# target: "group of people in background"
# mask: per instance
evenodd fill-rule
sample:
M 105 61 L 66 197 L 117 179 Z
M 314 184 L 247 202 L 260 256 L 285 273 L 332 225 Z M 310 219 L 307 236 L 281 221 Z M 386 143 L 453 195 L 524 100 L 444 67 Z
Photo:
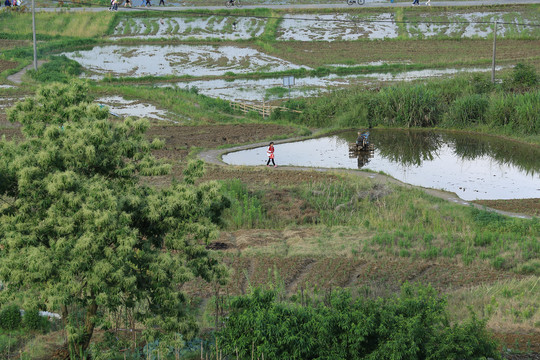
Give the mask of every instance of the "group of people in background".
M 10 6 L 17 7 L 22 5 L 22 0 L 5 0 L 4 5 L 7 7 L 12 7 Z M 1 1 L 0 4 L 1 6 Z
M 118 0 L 111 0 L 111 5 L 109 9 L 111 11 L 117 11 L 120 1 Z M 152 0 L 141 0 L 140 7 L 144 7 L 142 6 L 148 7 L 152 6 L 151 1 Z M 132 7 L 132 1 L 134 0 L 125 0 L 123 4 L 124 7 Z M 165 2 L 164 0 L 160 0 L 159 5 L 160 7 L 161 5 L 165 6 Z

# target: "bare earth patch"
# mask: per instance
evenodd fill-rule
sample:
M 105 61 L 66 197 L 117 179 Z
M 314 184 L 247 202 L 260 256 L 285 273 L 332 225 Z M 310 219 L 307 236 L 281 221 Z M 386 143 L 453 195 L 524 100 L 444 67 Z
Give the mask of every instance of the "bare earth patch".
M 12 69 L 16 68 L 18 64 L 16 62 L 4 60 L 0 59 L 0 73 L 6 70 Z
M 488 207 L 506 211 L 521 213 L 526 214 L 532 216 L 540 216 L 540 199 L 516 199 L 512 200 L 479 200 L 475 202 L 481 205 L 484 205 Z

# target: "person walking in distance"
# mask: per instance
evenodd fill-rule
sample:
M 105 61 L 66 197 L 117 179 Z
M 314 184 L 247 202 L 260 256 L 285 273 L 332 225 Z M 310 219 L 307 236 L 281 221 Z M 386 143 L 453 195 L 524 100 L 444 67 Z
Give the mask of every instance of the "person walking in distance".
M 274 142 L 270 142 L 267 152 L 268 157 L 267 166 L 270 166 L 270 160 L 275 168 L 276 167 L 277 167 L 274 160 Z

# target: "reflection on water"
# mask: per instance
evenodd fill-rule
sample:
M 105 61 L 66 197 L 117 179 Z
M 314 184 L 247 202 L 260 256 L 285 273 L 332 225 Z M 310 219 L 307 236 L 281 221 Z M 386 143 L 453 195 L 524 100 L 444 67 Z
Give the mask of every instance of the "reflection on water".
M 276 163 L 280 165 L 353 169 L 360 168 L 384 172 L 401 181 L 415 185 L 441 189 L 454 192 L 464 200 L 492 199 L 540 198 L 540 148 L 495 137 L 451 132 L 410 130 L 371 130 L 370 140 L 375 149 L 373 153 L 350 157 L 348 144 L 355 141 L 357 132 L 353 131 L 326 137 L 291 143 L 279 144 L 275 146 Z M 241 165 L 263 165 L 266 161 L 266 147 L 252 149 L 227 154 L 222 158 L 226 163 Z

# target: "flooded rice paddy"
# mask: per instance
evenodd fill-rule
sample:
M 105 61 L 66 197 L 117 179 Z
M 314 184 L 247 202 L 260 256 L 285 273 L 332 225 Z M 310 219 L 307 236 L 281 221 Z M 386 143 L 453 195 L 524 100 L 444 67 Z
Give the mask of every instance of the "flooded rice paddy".
M 512 12 L 502 11 L 480 12 L 465 12 L 431 11 L 423 14 L 408 14 L 404 24 L 402 16 L 396 21 L 396 12 L 385 12 L 377 14 L 369 13 L 346 12 L 331 14 L 288 14 L 283 17 L 277 30 L 277 39 L 283 41 L 345 41 L 365 39 L 374 40 L 382 39 L 443 37 L 458 38 L 485 38 L 493 35 L 493 22 L 498 21 L 497 36 L 502 37 L 516 35 L 540 36 L 540 28 L 527 25 L 538 24 L 538 15 L 533 12 Z M 263 33 L 266 19 L 254 17 L 227 17 L 219 16 L 195 17 L 187 15 L 186 17 L 160 17 L 123 19 L 115 28 L 112 39 L 134 38 L 145 39 L 159 38 L 240 40 L 256 38 Z
M 121 21 L 115 28 L 112 39 L 131 38 L 149 39 L 153 38 L 204 39 L 237 40 L 253 38 L 259 36 L 263 33 L 266 21 L 262 19 L 242 17 L 238 18 L 232 17 L 224 17 L 213 16 L 204 18 L 182 17 L 142 18 L 128 18 Z
M 498 38 L 516 34 L 536 36 L 540 35 L 540 28 L 526 25 L 538 23 L 538 15 L 534 14 L 505 12 L 439 13 L 417 14 L 407 17 L 408 22 L 404 23 L 402 18 L 399 22 L 394 21 L 395 17 L 394 12 L 378 14 L 321 14 L 317 15 L 309 14 L 288 15 L 282 22 L 278 32 L 278 39 L 285 41 L 341 41 L 366 39 L 375 40 L 379 39 L 410 38 L 446 37 L 457 38 L 487 38 L 493 34 L 493 22 L 498 21 L 497 34 Z
M 78 62 L 86 69 L 99 76 L 131 76 L 135 77 L 148 76 L 188 75 L 193 76 L 220 76 L 229 71 L 241 74 L 260 71 L 271 72 L 289 70 L 301 67 L 279 58 L 268 55 L 251 48 L 231 46 L 185 45 L 167 45 L 163 46 L 153 45 L 122 46 L 111 45 L 109 46 L 97 46 L 90 50 L 72 52 L 62 54 Z
M 65 53 L 66 56 L 79 62 L 86 69 L 88 78 L 99 79 L 107 76 L 116 77 L 132 77 L 176 75 L 207 76 L 224 76 L 229 71 L 244 73 L 259 71 L 277 71 L 302 68 L 300 66 L 246 47 L 223 46 L 219 47 L 207 46 L 172 45 L 160 46 L 155 45 L 131 46 L 98 46 L 90 50 Z M 295 85 L 280 92 L 282 98 L 287 97 L 314 96 L 340 88 L 361 84 L 368 85 L 383 82 L 407 81 L 452 75 L 463 72 L 486 72 L 492 69 L 486 68 L 460 68 L 417 70 L 398 73 L 374 73 L 358 75 L 339 76 L 334 74 L 324 77 L 316 77 L 296 78 Z M 274 100 L 281 97 L 270 91 L 274 88 L 283 86 L 283 78 L 266 78 L 264 79 L 241 79 L 230 81 L 221 79 L 184 81 L 171 85 L 167 84 L 161 86 L 195 87 L 202 94 L 227 100 L 255 102 L 266 100 Z
M 357 75 L 340 76 L 332 74 L 323 78 L 309 77 L 295 79 L 295 85 L 290 88 L 283 86 L 283 78 L 247 79 L 241 79 L 230 81 L 221 79 L 180 82 L 175 84 L 165 84 L 160 86 L 176 86 L 180 88 L 197 88 L 199 93 L 211 97 L 232 101 L 254 102 L 269 101 L 278 99 L 316 96 L 349 86 L 360 85 L 375 86 L 381 82 L 396 82 L 441 77 L 462 73 L 483 72 L 491 71 L 491 68 L 460 68 L 458 69 L 434 69 L 409 71 L 398 73 L 376 73 Z M 271 90 L 281 87 L 281 91 L 277 95 Z M 496 67 L 497 71 L 503 67 Z
M 451 132 L 396 130 L 383 130 L 373 129 L 369 138 L 374 147 L 374 152 L 349 153 L 349 143 L 353 143 L 357 136 L 356 132 L 347 132 L 331 136 L 297 142 L 279 144 L 275 146 L 275 157 L 277 165 L 301 166 L 323 168 L 368 169 L 375 172 L 383 172 L 403 182 L 418 186 L 440 189 L 456 193 L 461 199 L 469 200 L 540 198 L 540 148 L 493 137 Z M 252 149 L 230 153 L 223 156 L 223 161 L 229 164 L 240 165 L 264 165 L 266 161 L 266 146 Z
M 98 104 L 109 107 L 109 111 L 115 115 L 123 117 L 131 116 L 147 118 L 148 119 L 165 120 L 169 120 L 168 112 L 161 109 L 157 109 L 154 105 L 143 103 L 138 100 L 127 100 L 120 96 L 110 96 L 108 97 L 102 97 L 95 100 Z

